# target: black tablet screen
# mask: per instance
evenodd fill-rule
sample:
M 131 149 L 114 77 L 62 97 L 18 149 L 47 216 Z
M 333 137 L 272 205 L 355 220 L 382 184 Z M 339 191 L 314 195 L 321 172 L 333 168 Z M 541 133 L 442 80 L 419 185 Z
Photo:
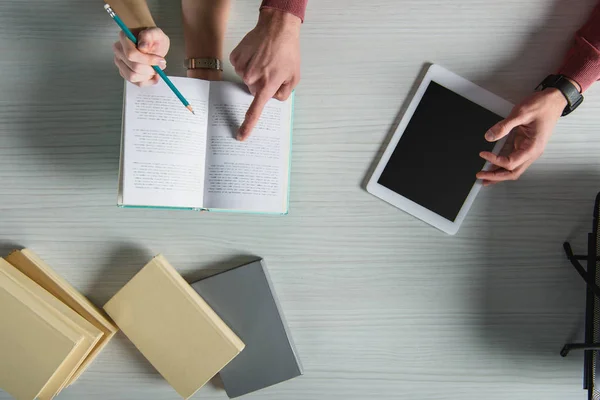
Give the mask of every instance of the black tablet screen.
M 378 183 L 451 221 L 455 220 L 476 179 L 475 175 L 484 166 L 485 161 L 478 156 L 481 151 L 491 151 L 495 145 L 484 140 L 485 131 L 503 118 L 433 81 L 429 85 L 379 179 Z

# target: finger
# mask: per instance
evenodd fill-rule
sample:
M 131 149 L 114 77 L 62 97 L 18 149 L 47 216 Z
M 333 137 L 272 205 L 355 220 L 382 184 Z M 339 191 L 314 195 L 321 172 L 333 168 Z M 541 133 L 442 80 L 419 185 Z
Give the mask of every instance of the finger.
M 124 62 L 128 66 L 130 70 L 138 74 L 151 76 L 155 74 L 154 70 L 151 66 L 131 61 L 125 56 L 120 42 L 116 42 L 114 46 L 114 50 L 115 56 Z
M 236 47 L 231 53 L 229 59 L 237 74 L 242 77 L 243 73 L 251 59 L 254 52 L 249 49 L 244 48 L 244 38 Z
M 170 42 L 168 36 L 159 28 L 155 27 L 142 30 L 138 36 L 138 44 L 137 48 L 143 53 L 157 55 L 163 57 L 168 53 Z
M 260 72 L 254 68 L 250 66 L 248 66 L 242 75 L 242 79 L 245 84 L 249 87 L 257 84 L 261 80 L 262 76 Z
M 501 168 L 500 167 L 493 165 L 487 170 L 490 171 L 496 171 Z M 491 181 L 487 180 L 482 180 L 483 187 L 484 186 L 488 186 L 492 184 Z
M 277 100 L 284 101 L 288 99 L 292 92 L 292 86 L 289 84 L 283 84 L 277 91 L 274 96 Z
M 123 58 L 128 60 L 134 62 L 147 65 L 157 65 L 162 68 L 166 67 L 166 60 L 162 57 L 152 54 L 147 54 L 143 53 L 137 49 L 135 45 L 127 38 L 123 32 L 120 32 L 120 38 L 119 42 L 122 50 Z
M 152 86 L 158 83 L 160 77 L 156 74 L 153 76 L 148 80 L 136 83 L 137 86 L 141 87 L 145 87 Z
M 490 166 L 486 171 L 486 172 L 489 171 L 496 171 L 500 169 L 500 167 L 495 165 L 490 165 Z
M 230 54 L 229 60 L 232 65 L 236 70 L 237 73 L 237 67 L 240 56 L 239 44 Z
M 485 135 L 485 139 L 490 142 L 496 141 L 506 136 L 516 127 L 524 123 L 525 121 L 524 117 L 520 113 L 514 112 L 505 119 L 499 122 L 493 126 L 487 131 Z
M 486 187 L 491 186 L 498 184 L 500 182 L 494 181 L 485 180 L 481 183 Z
M 296 72 L 292 78 L 289 83 L 290 86 L 292 91 L 294 90 L 300 81 L 300 72 Z
M 523 150 L 517 150 L 512 152 L 507 155 L 496 155 L 490 152 L 481 152 L 480 157 L 492 164 L 500 167 L 510 171 L 514 170 L 523 164 L 527 161 L 532 157 L 531 151 Z
M 263 89 L 263 90 L 258 92 L 250 106 L 246 114 L 245 119 L 240 128 L 237 137 L 238 140 L 243 141 L 247 139 L 258 122 L 261 114 L 264 107 L 268 101 L 272 96 L 274 94 L 274 90 Z
M 484 187 L 491 186 L 498 183 L 499 182 L 493 182 L 488 180 L 484 180 L 483 179 L 482 184 Z
M 486 181 L 495 182 L 499 182 L 511 180 L 518 180 L 525 171 L 532 163 L 532 161 L 529 161 L 512 171 L 509 171 L 502 168 L 494 171 L 484 171 L 480 172 L 476 175 L 478 179 Z
M 234 69 L 236 73 L 240 78 L 242 77 L 244 73 L 242 69 L 235 66 L 234 65 Z
M 256 97 L 256 95 L 259 89 L 257 85 L 253 85 L 248 87 L 249 90 L 252 95 L 252 96 Z
M 116 57 L 115 58 L 115 63 L 119 69 L 122 77 L 128 81 L 133 83 L 137 83 L 147 81 L 152 79 L 153 75 L 145 75 L 139 74 L 131 70 L 124 62 L 124 61 Z
M 510 171 L 503 169 L 499 169 L 494 171 L 482 171 L 477 173 L 476 177 L 481 180 L 486 181 L 494 182 L 510 180 L 514 177 L 515 171 Z

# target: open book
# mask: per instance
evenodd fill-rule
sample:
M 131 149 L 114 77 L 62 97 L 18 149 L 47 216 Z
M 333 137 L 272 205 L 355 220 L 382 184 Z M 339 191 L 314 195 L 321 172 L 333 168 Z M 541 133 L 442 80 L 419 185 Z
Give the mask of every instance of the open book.
M 216 81 L 212 82 L 189 78 L 170 78 L 194 108 L 196 116 L 189 113 L 163 81 L 152 87 L 140 88 L 130 83 L 125 84 L 118 205 L 125 207 L 158 207 L 216 211 L 236 211 L 287 214 L 288 203 L 293 103 L 293 94 L 285 103 L 272 99 L 266 105 L 258 123 L 249 139 L 241 143 L 234 138 L 254 97 L 235 83 Z

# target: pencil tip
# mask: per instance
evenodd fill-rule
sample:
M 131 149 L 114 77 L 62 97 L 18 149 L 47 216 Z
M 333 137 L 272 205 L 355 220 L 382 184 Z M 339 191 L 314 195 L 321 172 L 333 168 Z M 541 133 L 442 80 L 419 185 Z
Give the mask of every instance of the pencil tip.
M 191 113 L 195 115 L 195 111 L 194 113 L 193 109 L 191 105 L 189 105 L 185 107 L 191 112 Z

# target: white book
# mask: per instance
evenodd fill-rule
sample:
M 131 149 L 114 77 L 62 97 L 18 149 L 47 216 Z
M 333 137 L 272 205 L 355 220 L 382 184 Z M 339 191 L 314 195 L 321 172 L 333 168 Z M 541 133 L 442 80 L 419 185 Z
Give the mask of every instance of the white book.
M 293 95 L 285 102 L 272 99 L 267 103 L 260 118 L 249 139 L 241 143 L 234 138 L 254 97 L 241 86 L 229 82 L 170 77 L 172 81 L 194 108 L 195 116 L 188 111 L 163 81 L 152 87 L 140 88 L 130 83 L 125 83 L 118 202 L 121 207 L 143 207 L 174 208 L 213 211 L 236 211 L 262 213 L 286 214 L 288 209 L 293 103 Z

